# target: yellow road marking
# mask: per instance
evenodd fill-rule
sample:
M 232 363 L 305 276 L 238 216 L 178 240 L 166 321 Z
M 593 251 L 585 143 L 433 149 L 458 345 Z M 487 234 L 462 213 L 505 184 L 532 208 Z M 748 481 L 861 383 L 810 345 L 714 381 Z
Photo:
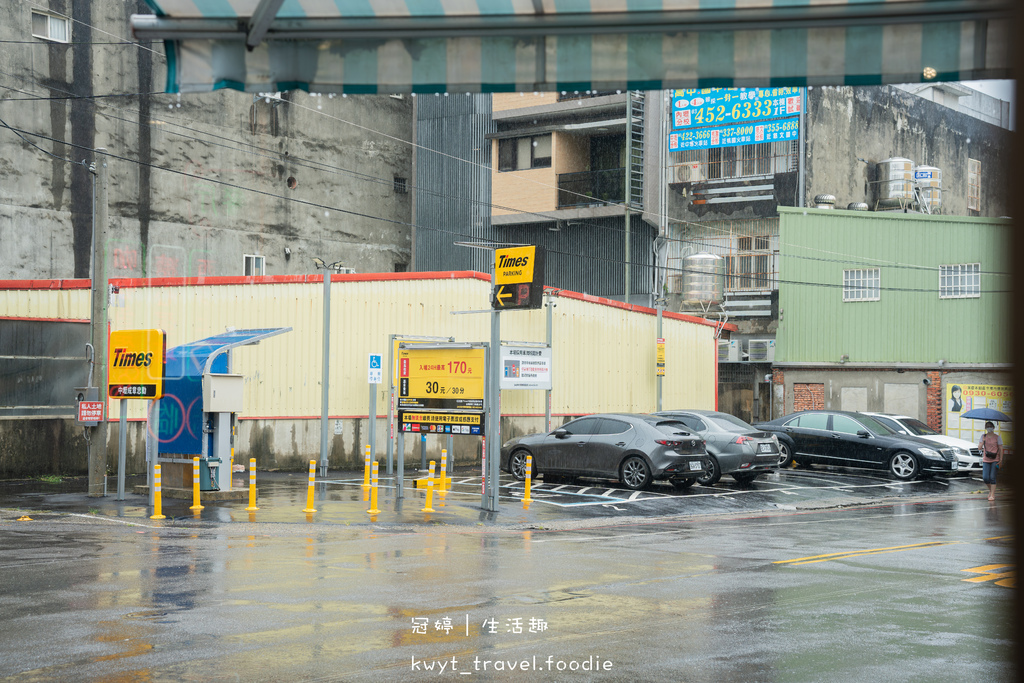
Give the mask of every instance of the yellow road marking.
M 977 583 L 993 581 L 999 586 L 1013 588 L 1016 582 L 1014 564 L 1003 563 L 1001 564 L 991 564 L 968 569 L 960 570 L 964 572 L 979 574 L 979 576 L 972 577 L 964 579 L 961 581 Z
M 809 564 L 876 554 L 882 554 L 922 548 L 928 548 L 959 543 L 962 541 L 954 541 L 950 542 L 932 542 L 899 546 L 840 552 L 772 562 L 775 564 L 789 564 L 798 565 Z

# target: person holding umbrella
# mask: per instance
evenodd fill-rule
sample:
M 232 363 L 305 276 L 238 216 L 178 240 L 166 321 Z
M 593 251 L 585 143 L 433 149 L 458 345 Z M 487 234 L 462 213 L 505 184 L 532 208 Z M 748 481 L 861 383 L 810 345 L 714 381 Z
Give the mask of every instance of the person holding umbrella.
M 994 422 L 988 421 L 985 424 L 986 431 L 979 443 L 979 449 L 982 453 L 983 482 L 988 486 L 989 490 L 988 500 L 993 502 L 996 488 L 996 475 L 1003 456 L 1003 445 L 1000 436 L 994 432 Z

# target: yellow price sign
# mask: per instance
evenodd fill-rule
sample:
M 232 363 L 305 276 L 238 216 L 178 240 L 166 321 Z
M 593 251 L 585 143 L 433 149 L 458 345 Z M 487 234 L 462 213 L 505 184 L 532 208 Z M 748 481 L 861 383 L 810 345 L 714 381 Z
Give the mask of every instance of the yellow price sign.
M 485 349 L 437 348 L 428 349 L 406 348 L 399 351 L 399 387 L 398 408 L 404 409 L 482 410 L 483 406 L 485 382 Z

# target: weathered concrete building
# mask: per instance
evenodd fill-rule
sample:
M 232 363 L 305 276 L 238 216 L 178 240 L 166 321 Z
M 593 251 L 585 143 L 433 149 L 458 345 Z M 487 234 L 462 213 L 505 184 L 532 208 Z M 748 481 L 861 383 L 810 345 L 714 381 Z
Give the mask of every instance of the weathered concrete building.
M 89 277 L 93 220 L 93 178 L 87 165 L 106 159 L 110 175 L 107 269 L 108 277 L 160 277 L 312 273 L 314 256 L 363 272 L 404 271 L 410 259 L 411 188 L 411 104 L 407 98 L 383 96 L 347 97 L 311 96 L 303 92 L 270 93 L 261 97 L 229 90 L 179 96 L 162 94 L 167 69 L 162 45 L 129 43 L 129 15 L 149 11 L 144 2 L 51 2 L 47 5 L 6 4 L 0 10 L 0 38 L 7 43 L 0 55 L 0 165 L 0 240 L 6 252 L 0 262 L 0 279 Z M 102 146 L 108 155 L 92 152 Z

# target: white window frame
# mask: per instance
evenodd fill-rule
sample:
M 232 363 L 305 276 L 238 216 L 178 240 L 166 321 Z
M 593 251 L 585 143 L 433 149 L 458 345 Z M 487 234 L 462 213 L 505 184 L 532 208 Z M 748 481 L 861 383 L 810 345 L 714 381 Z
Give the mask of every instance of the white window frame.
M 940 265 L 939 272 L 939 295 L 940 299 L 980 298 L 981 292 L 980 273 L 980 263 L 969 263 L 965 264 L 958 264 Z
M 972 159 L 968 158 L 968 185 L 967 208 L 970 210 L 980 211 L 980 182 L 981 164 L 980 160 Z
M 32 33 L 34 37 L 53 42 L 60 43 L 70 43 L 71 23 L 67 18 L 46 12 L 34 10 L 31 11 Z M 47 19 L 47 32 L 45 35 L 35 32 L 35 16 L 44 17 Z M 63 26 L 63 38 L 55 38 L 53 29 L 55 25 Z
M 865 268 L 861 269 L 843 269 L 843 302 L 876 301 L 880 300 L 880 268 Z
M 261 255 L 249 254 L 243 254 L 243 275 L 247 277 L 256 276 L 261 276 L 265 274 L 265 257 Z

